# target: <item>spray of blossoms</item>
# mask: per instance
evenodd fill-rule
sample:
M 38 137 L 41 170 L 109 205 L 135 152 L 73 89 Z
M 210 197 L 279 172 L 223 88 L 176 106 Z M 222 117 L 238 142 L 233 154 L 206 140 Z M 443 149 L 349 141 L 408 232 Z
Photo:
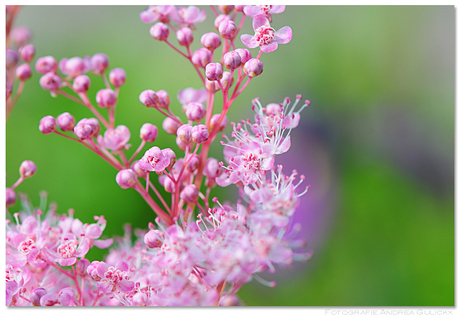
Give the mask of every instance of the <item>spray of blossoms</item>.
M 290 133 L 299 123 L 301 111 L 311 103 L 298 95 L 293 102 L 288 97 L 282 103 L 263 105 L 258 98 L 253 100 L 253 118 L 229 123 L 231 105 L 253 79 L 260 76 L 264 69 L 262 55 L 276 50 L 280 44 L 288 44 L 292 37 L 291 27 L 274 28 L 272 14 L 282 13 L 286 6 L 211 6 L 215 30 L 196 37 L 195 27 L 207 18 L 204 10 L 194 6 L 151 5 L 140 13 L 140 19 L 150 26 L 149 34 L 182 56 L 201 80 L 202 88 L 181 87 L 176 95 L 183 107 L 178 110 L 170 107 L 170 92 L 148 89 L 139 92 L 139 102 L 165 116 L 162 124 L 146 123 L 138 129 L 141 142 L 138 147 L 131 147 L 131 129 L 116 122 L 118 97 L 127 76 L 123 68 L 111 68 L 107 54 L 99 53 L 89 56 L 75 56 L 58 60 L 51 56 L 40 57 L 34 65 L 40 76 L 40 86 L 54 96 L 66 98 L 88 110 L 88 116 L 79 120 L 67 112 L 56 117 L 44 116 L 37 127 L 44 134 L 57 135 L 83 145 L 117 170 L 115 180 L 122 189 L 136 190 L 155 213 L 157 218 L 142 230 L 133 230 L 126 225 L 124 237 L 106 238 L 102 235 L 107 221 L 103 216 L 95 217 L 95 222 L 85 223 L 74 217 L 74 211 L 58 216 L 55 206 L 34 208 L 22 197 L 23 210 L 7 219 L 7 306 L 225 306 L 242 304 L 237 294 L 242 285 L 254 279 L 270 287 L 276 284 L 259 277 L 262 271 L 275 272 L 278 267 L 311 257 L 304 243 L 294 237 L 300 226 L 290 222 L 301 196 L 307 192 L 303 176 L 294 171 L 285 174 L 282 166 L 275 163 L 276 155 L 284 153 L 291 147 Z M 219 201 L 211 192 L 216 186 L 225 187 L 233 184 L 239 186 L 240 200 L 232 203 Z M 84 257 L 94 247 L 111 249 L 105 261 L 90 261 Z M 157 136 L 165 133 L 176 137 L 176 147 L 155 146 Z M 210 145 L 217 140 L 224 146 L 224 161 L 209 156 Z M 95 100 L 90 100 L 88 93 L 93 79 L 100 79 L 106 87 L 97 91 Z M 33 163 L 24 161 L 18 183 L 35 171 Z M 255 35 L 239 34 L 246 18 L 251 19 Z M 220 110 L 213 106 L 217 97 L 224 103 Z M 246 48 L 236 48 L 236 41 L 241 41 Z M 223 133 L 230 123 L 231 135 Z M 254 58 L 251 52 L 252 47 L 259 50 Z

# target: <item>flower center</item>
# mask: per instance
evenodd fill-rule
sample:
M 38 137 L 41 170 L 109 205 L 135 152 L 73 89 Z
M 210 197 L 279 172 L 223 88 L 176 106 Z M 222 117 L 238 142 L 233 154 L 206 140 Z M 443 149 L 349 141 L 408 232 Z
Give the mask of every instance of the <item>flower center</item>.
M 254 154 L 250 152 L 243 157 L 242 161 L 244 162 L 245 166 L 245 168 L 249 169 L 253 169 L 255 170 L 259 169 L 260 165 L 260 161 L 258 157 Z
M 123 272 L 117 269 L 116 269 L 112 266 L 105 272 L 104 277 L 106 280 L 112 284 L 115 284 L 123 280 Z
M 159 161 L 161 159 L 152 156 L 148 156 L 147 159 L 149 164 L 153 167 L 155 167 L 155 166 Z
M 267 15 L 269 11 L 272 7 L 271 5 L 259 5 L 260 9 L 262 10 L 264 15 Z
M 267 45 L 271 43 L 274 39 L 275 30 L 268 25 L 265 25 L 258 28 L 257 29 L 255 33 L 255 38 L 256 40 L 259 44 L 259 46 Z
M 21 242 L 19 246 L 19 250 L 22 254 L 27 255 L 31 250 L 36 248 L 34 240 L 30 239 L 28 239 L 26 240 Z
M 76 248 L 77 246 L 76 241 L 67 241 L 59 246 L 57 250 L 61 257 L 65 259 L 74 257 L 76 252 Z

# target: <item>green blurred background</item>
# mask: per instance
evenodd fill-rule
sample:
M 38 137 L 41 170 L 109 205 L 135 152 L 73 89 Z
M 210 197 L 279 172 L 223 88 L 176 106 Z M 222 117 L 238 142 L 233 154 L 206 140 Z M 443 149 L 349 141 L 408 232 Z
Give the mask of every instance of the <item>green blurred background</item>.
M 454 128 L 455 10 L 452 6 L 288 6 L 283 14 L 273 15 L 273 27 L 292 26 L 294 39 L 274 52 L 263 55 L 264 73 L 254 79 L 228 112 L 231 121 L 252 117 L 250 100 L 259 95 L 263 104 L 282 101 L 285 96 L 293 98 L 299 92 L 313 104 L 303 112 L 300 127 L 293 132 L 293 148 L 278 160 L 285 162 L 287 171 L 295 168 L 306 175 L 306 182 L 313 187 L 301 200 L 301 208 L 295 219 L 305 225 L 303 235 L 315 253 L 308 263 L 299 263 L 274 275 L 263 275 L 267 279 L 277 281 L 277 288 L 270 289 L 254 281 L 244 286 L 239 294 L 246 305 L 265 306 L 454 306 Z M 117 112 L 117 124 L 126 124 L 131 130 L 131 142 L 136 149 L 140 141 L 139 130 L 143 123 L 150 122 L 160 126 L 164 116 L 141 105 L 137 97 L 144 89 L 167 90 L 171 96 L 173 109 L 179 111 L 180 105 L 175 97 L 179 89 L 201 86 L 196 74 L 188 63 L 166 45 L 150 38 L 148 25 L 138 20 L 143 7 L 119 6 L 31 6 L 22 8 L 15 25 L 27 25 L 31 30 L 38 57 L 52 55 L 57 59 L 105 53 L 110 57 L 110 68 L 121 67 L 127 71 L 127 83 L 121 89 Z M 19 186 L 17 191 L 26 193 L 35 205 L 40 204 L 39 192 L 45 190 L 61 214 L 74 207 L 76 217 L 90 223 L 94 215 L 104 215 L 108 221 L 105 235 L 122 234 L 125 222 L 142 229 L 156 217 L 135 191 L 120 189 L 115 181 L 116 171 L 98 157 L 77 144 L 54 135 L 43 135 L 37 129 L 42 116 L 71 112 L 77 120 L 92 114 L 81 106 L 62 97 L 53 98 L 38 85 L 39 75 L 35 71 L 6 123 L 6 158 L 7 186 L 11 186 L 18 177 L 18 167 L 23 160 L 33 160 L 38 168 L 36 175 Z M 212 19 L 198 25 L 192 50 L 198 49 L 201 34 L 213 30 Z M 161 133 L 156 144 L 163 147 L 174 145 L 173 136 Z M 213 194 L 235 202 L 235 191 L 216 190 Z M 92 76 L 91 98 L 104 85 Z M 211 155 L 222 159 L 221 147 L 217 143 Z M 253 34 L 251 19 L 247 19 L 243 32 Z M 106 252 L 95 249 L 91 259 L 101 259 Z M 15 213 L 20 207 L 18 203 L 8 210 Z

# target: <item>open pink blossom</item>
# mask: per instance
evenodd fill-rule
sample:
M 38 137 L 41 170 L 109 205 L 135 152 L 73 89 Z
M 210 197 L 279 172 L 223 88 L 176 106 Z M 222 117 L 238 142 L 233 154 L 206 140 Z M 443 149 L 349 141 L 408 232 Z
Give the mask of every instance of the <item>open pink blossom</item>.
M 169 21 L 169 14 L 174 10 L 174 6 L 170 5 L 149 5 L 145 10 L 140 13 L 140 19 L 145 23 L 152 23 L 158 20 L 164 23 L 170 22 Z
M 181 26 L 187 26 L 191 27 L 195 24 L 203 22 L 206 18 L 206 14 L 205 10 L 201 10 L 195 6 L 190 6 L 188 7 L 181 7 L 175 8 L 170 14 L 170 18 Z
M 139 162 L 139 167 L 145 171 L 151 172 L 153 171 L 158 172 L 162 172 L 165 168 L 169 166 L 170 162 L 170 158 L 166 155 L 157 147 L 153 147 L 146 152 Z
M 292 38 L 292 29 L 288 26 L 283 27 L 277 31 L 271 27 L 268 18 L 264 16 L 256 16 L 253 21 L 253 27 L 256 34 L 253 36 L 246 34 L 241 35 L 241 41 L 246 47 L 251 48 L 260 47 L 261 51 L 266 53 L 274 51 L 278 48 L 278 44 L 285 44 L 289 42 Z
M 123 125 L 119 125 L 114 129 L 107 129 L 102 138 L 101 134 L 98 138 L 98 143 L 103 147 L 110 150 L 116 152 L 120 151 L 129 147 L 128 142 L 130 138 L 130 132 L 127 127 Z
M 275 14 L 284 12 L 285 8 L 285 5 L 246 5 L 244 8 L 244 13 L 248 16 L 253 18 L 257 16 L 262 15 L 268 18 L 271 23 L 271 14 Z

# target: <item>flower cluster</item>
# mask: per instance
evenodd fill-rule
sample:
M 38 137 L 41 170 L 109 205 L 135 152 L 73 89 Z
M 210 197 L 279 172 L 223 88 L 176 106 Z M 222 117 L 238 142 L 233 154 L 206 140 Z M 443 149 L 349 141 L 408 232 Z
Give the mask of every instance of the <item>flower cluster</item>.
M 184 57 L 196 72 L 203 85 L 202 89 L 186 88 L 179 90 L 177 97 L 182 106 L 178 111 L 170 106 L 170 95 L 167 91 L 147 89 L 139 93 L 139 102 L 146 107 L 158 111 L 165 117 L 161 127 L 166 133 L 175 137 L 176 147 L 161 147 L 153 144 L 160 133 L 157 125 L 145 122 L 139 130 L 140 144 L 129 156 L 131 133 L 127 126 L 115 124 L 120 87 L 126 82 L 126 72 L 121 68 L 110 69 L 109 57 L 101 52 L 90 56 L 63 58 L 58 61 L 52 56 L 39 57 L 35 64 L 36 71 L 41 74 L 40 85 L 53 96 L 61 96 L 79 104 L 91 112 L 92 116 L 77 120 L 69 113 L 42 117 L 38 127 L 43 134 L 55 134 L 82 144 L 116 169 L 115 180 L 121 189 L 135 189 L 157 215 L 154 223 L 149 223 L 148 230 L 135 230 L 136 240 L 132 242 L 131 226 L 126 226 L 124 237 L 101 239 L 106 223 L 104 216 L 95 217 L 96 223 L 84 223 L 73 217 L 73 213 L 57 215 L 53 206 L 45 213 L 33 207 L 23 198 L 24 210 L 7 220 L 7 305 L 62 306 L 224 306 L 242 304 L 236 292 L 253 278 L 272 288 L 275 284 L 261 278 L 258 273 L 268 270 L 275 273 L 275 265 L 291 264 L 293 260 L 307 260 L 311 254 L 304 249 L 304 242 L 293 238 L 300 224 L 292 225 L 290 221 L 301 197 L 309 188 L 298 189 L 305 178 L 293 170 L 290 175 L 283 174 L 283 166 L 275 164 L 275 157 L 289 150 L 291 144 L 290 131 L 298 125 L 301 111 L 311 103 L 298 95 L 293 105 L 288 97 L 282 103 L 263 106 L 258 99 L 253 100 L 254 120 L 247 119 L 237 123 L 231 122 L 232 131 L 229 138 L 224 132 L 229 123 L 229 110 L 232 104 L 254 78 L 263 73 L 262 54 L 277 50 L 278 44 L 287 44 L 293 36 L 290 26 L 276 30 L 271 27 L 272 15 L 283 12 L 286 6 L 212 6 L 215 30 L 202 35 L 196 48 L 194 32 L 196 25 L 206 20 L 207 12 L 194 6 L 151 5 L 140 13 L 140 20 L 151 25 L 150 35 Z M 215 186 L 225 187 L 232 184 L 239 186 L 241 199 L 234 203 L 222 202 L 210 193 Z M 15 202 L 14 189 L 23 179 L 32 175 L 37 168 L 31 161 L 25 161 L 20 168 L 21 177 L 7 192 L 7 208 Z M 210 146 L 220 134 L 223 138 L 225 163 L 208 155 Z M 105 261 L 89 261 L 85 256 L 94 247 L 111 249 Z M 87 96 L 94 78 L 103 80 L 105 87 L 96 92 L 95 103 Z M 239 34 L 246 17 L 251 17 L 255 35 Z M 215 98 L 222 98 L 223 108 L 216 111 L 214 105 Z M 255 58 L 249 49 L 259 47 L 259 52 Z M 246 48 L 236 48 L 238 38 Z M 172 41 L 171 30 L 175 33 L 177 41 Z

